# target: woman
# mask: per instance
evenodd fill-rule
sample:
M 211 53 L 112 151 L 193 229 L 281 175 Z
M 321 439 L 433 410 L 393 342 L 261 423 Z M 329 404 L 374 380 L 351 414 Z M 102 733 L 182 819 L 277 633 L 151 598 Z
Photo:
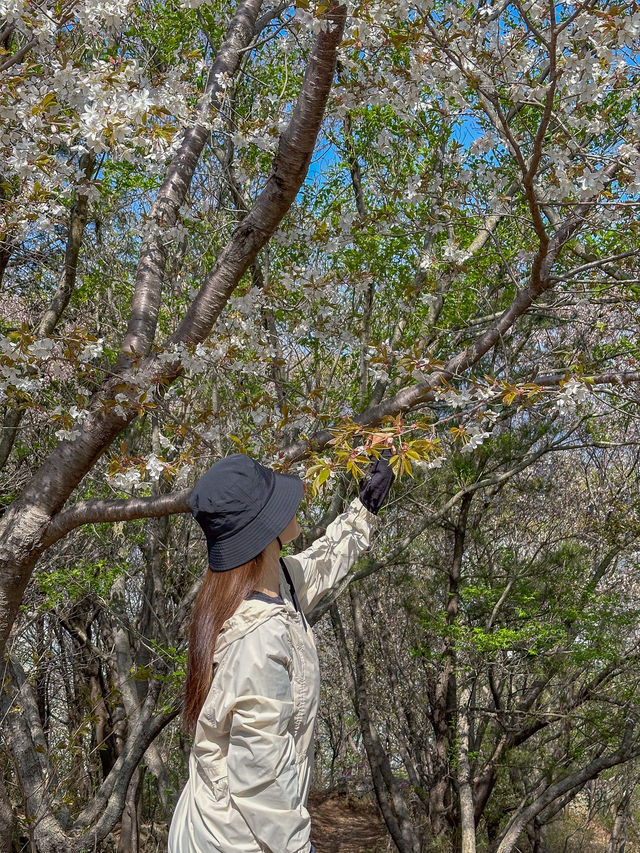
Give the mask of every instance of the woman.
M 169 853 L 308 853 L 315 850 L 310 840 L 310 817 L 306 808 L 312 762 L 313 730 L 319 695 L 319 666 L 312 633 L 304 616 L 347 571 L 368 546 L 372 524 L 394 478 L 385 456 L 373 463 L 358 496 L 310 548 L 294 556 L 280 557 L 280 550 L 301 532 L 295 514 L 303 495 L 302 481 L 296 476 L 278 474 L 242 454 L 234 454 L 215 463 L 195 485 L 189 501 L 192 513 L 205 532 L 210 566 L 196 600 L 190 629 L 184 722 L 195 737 L 189 761 L 189 778 L 178 801 L 169 832 Z

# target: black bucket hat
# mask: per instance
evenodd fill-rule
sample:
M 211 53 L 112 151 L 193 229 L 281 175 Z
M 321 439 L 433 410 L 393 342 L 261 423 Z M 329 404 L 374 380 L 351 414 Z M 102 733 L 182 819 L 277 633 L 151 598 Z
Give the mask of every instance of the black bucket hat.
M 294 516 L 303 496 L 303 482 L 295 475 L 278 474 L 244 454 L 233 454 L 218 461 L 196 482 L 188 501 L 192 514 L 205 533 L 207 543 L 210 569 L 214 571 L 226 571 L 250 561 L 282 533 Z

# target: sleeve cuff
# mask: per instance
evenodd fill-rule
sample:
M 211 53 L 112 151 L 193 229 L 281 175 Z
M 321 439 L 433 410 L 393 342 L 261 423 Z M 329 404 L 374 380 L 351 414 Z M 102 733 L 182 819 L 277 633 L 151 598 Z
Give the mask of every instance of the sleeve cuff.
M 353 501 L 350 507 L 354 509 L 357 516 L 359 516 L 368 521 L 369 523 L 374 524 L 379 521 L 379 517 L 368 509 L 362 502 L 358 496 Z

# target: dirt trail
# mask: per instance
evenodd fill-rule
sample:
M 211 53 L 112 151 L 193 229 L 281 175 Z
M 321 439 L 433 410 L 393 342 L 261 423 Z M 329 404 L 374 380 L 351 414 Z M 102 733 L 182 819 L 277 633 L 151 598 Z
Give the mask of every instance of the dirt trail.
M 336 794 L 325 795 L 312 793 L 309 800 L 309 809 L 312 820 L 312 838 L 318 853 L 385 853 L 392 849 L 388 844 L 388 833 L 375 807 L 369 804 L 361 803 L 353 804 L 344 797 Z

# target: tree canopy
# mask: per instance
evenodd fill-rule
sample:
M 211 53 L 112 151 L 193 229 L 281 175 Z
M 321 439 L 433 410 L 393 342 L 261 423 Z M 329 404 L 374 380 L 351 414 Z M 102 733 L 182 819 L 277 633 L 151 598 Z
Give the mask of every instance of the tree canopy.
M 397 481 L 371 552 L 313 614 L 323 645 L 323 665 L 343 675 L 327 689 L 319 738 L 317 779 L 327 785 L 366 759 L 367 775 L 397 850 L 416 852 L 441 846 L 509 853 L 521 839 L 537 852 L 555 816 L 602 785 L 607 806 L 631 810 L 639 745 L 637 725 L 638 339 L 638 199 L 640 11 L 635 3 L 325 2 L 79 0 L 65 4 L 10 0 L 0 16 L 0 279 L 2 287 L 0 354 L 0 638 L 10 674 L 3 689 L 2 849 L 83 850 L 104 844 L 137 851 L 143 826 L 166 824 L 185 770 L 186 741 L 177 724 L 189 610 L 205 565 L 205 551 L 186 513 L 190 486 L 217 457 L 240 451 L 306 480 L 305 545 L 342 509 L 369 459 L 389 445 Z M 623 846 L 622 818 L 611 830 L 611 853 Z

